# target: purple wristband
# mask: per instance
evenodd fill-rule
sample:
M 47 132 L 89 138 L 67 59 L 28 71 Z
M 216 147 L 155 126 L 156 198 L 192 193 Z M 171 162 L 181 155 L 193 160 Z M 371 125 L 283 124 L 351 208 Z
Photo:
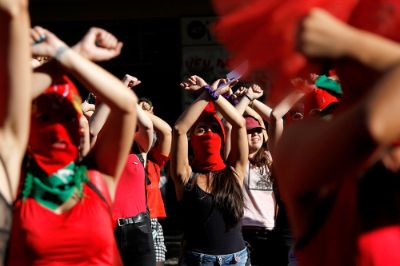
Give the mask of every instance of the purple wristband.
M 211 100 L 216 101 L 218 99 L 219 95 L 216 91 L 212 90 L 212 89 L 209 85 L 205 85 L 204 87 L 203 85 L 203 89 L 207 92 L 208 92 L 209 96 L 210 96 Z

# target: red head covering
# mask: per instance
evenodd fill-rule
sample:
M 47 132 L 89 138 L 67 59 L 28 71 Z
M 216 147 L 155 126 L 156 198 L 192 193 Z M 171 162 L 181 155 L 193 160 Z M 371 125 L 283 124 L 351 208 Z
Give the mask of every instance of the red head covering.
M 206 107 L 201 115 L 192 128 L 190 134 L 190 143 L 193 150 L 194 157 L 191 163 L 192 167 L 197 171 L 216 171 L 224 169 L 226 166 L 222 157 L 223 148 L 225 140 L 225 133 L 223 124 L 216 114 L 213 103 L 211 101 Z M 203 123 L 206 125 L 210 126 L 211 130 L 201 134 L 195 134 L 194 129 L 199 123 Z
M 326 91 L 321 89 L 317 88 L 307 94 L 304 99 L 304 113 L 306 116 L 310 115 L 311 111 L 317 109 L 315 110 L 321 111 L 331 104 L 339 102 L 339 99 L 333 95 Z
M 260 125 L 260 124 L 258 120 L 252 116 L 245 116 L 244 119 L 245 117 L 246 125 L 246 130 L 251 130 L 257 128 L 265 129 Z
M 77 89 L 70 79 L 66 76 L 62 76 L 53 82 L 49 88 L 33 102 L 31 120 L 31 127 L 29 143 L 29 152 L 41 169 L 49 175 L 53 173 L 67 165 L 78 157 L 78 149 L 80 141 L 79 130 L 79 120 L 82 114 L 81 107 L 81 99 Z

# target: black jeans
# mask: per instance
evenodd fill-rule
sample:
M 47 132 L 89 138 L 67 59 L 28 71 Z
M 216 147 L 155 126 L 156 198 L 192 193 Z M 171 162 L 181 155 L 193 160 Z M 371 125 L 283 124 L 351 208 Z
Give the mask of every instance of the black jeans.
M 117 243 L 123 262 L 125 266 L 156 266 L 154 246 L 152 235 L 151 222 L 148 213 L 141 213 L 133 217 L 126 219 L 119 219 L 119 223 L 115 230 L 115 235 Z

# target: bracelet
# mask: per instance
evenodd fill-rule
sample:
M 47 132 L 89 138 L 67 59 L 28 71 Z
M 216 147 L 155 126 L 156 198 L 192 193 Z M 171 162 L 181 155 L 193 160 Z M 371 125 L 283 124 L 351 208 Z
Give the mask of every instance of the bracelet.
M 237 98 L 233 97 L 233 94 L 223 94 L 224 98 L 225 98 L 234 106 L 236 106 L 239 102 Z
M 212 89 L 209 85 L 205 85 L 204 87 L 203 85 L 203 89 L 207 92 L 208 92 L 209 95 L 211 100 L 215 101 L 219 98 L 219 94 L 216 91 L 212 90 Z
M 61 56 L 70 48 L 67 46 L 62 46 L 58 48 L 54 56 L 55 59 L 59 61 Z
M 252 99 L 246 94 L 243 95 L 248 98 L 250 101 L 251 102 L 253 102 L 253 99 Z

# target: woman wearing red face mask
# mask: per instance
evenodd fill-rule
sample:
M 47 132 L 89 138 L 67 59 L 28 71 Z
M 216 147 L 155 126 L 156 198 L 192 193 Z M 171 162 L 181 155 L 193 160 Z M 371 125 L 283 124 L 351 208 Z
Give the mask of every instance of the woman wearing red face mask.
M 225 98 L 219 96 L 215 91 L 220 81 L 215 82 L 210 88 L 204 80 L 194 75 L 180 85 L 187 90 L 203 90 L 200 95 L 179 118 L 174 126 L 173 135 L 171 163 L 171 171 L 175 186 L 177 199 L 181 202 L 185 217 L 184 240 L 184 253 L 182 257 L 181 265 L 208 265 L 212 263 L 245 265 L 247 258 L 247 251 L 241 233 L 239 221 L 243 215 L 243 200 L 242 187 L 248 155 L 247 137 L 244 119 Z M 225 139 L 224 129 L 221 121 L 215 113 L 214 105 L 224 117 L 232 126 L 232 146 L 228 159 L 224 161 L 222 155 Z M 193 159 L 189 161 L 187 132 L 190 132 L 190 143 L 193 153 Z
M 24 0 L 8 1 L 0 0 L 0 33 L 1 37 L 0 48 L 0 265 L 3 265 L 12 222 L 12 202 L 14 201 L 18 186 L 20 175 L 20 168 L 26 148 L 28 137 L 30 106 L 31 96 L 29 92 L 29 87 L 31 83 L 31 70 L 29 62 L 30 57 L 29 38 L 29 20 L 28 1 Z
M 13 225 L 8 263 L 12 265 L 120 265 L 120 259 L 116 248 L 109 203 L 113 199 L 115 183 L 120 175 L 132 143 L 131 133 L 136 126 L 135 117 L 136 96 L 116 78 L 101 68 L 80 56 L 47 30 L 37 27 L 32 32 L 33 39 L 39 35 L 41 39 L 40 43 L 33 46 L 32 50 L 34 54 L 53 57 L 53 61 L 48 68 L 55 69 L 54 61 L 70 72 L 110 107 L 110 117 L 91 152 L 82 163 L 77 163 L 80 138 L 79 119 L 82 114 L 80 109 L 81 101 L 76 87 L 65 75 L 53 72 L 50 76 L 45 64 L 40 70 L 46 79 L 51 80 L 51 84 L 32 104 L 31 127 L 27 155 L 27 162 L 22 172 L 21 196 L 15 204 Z M 107 44 L 112 49 L 118 49 L 119 43 Z

